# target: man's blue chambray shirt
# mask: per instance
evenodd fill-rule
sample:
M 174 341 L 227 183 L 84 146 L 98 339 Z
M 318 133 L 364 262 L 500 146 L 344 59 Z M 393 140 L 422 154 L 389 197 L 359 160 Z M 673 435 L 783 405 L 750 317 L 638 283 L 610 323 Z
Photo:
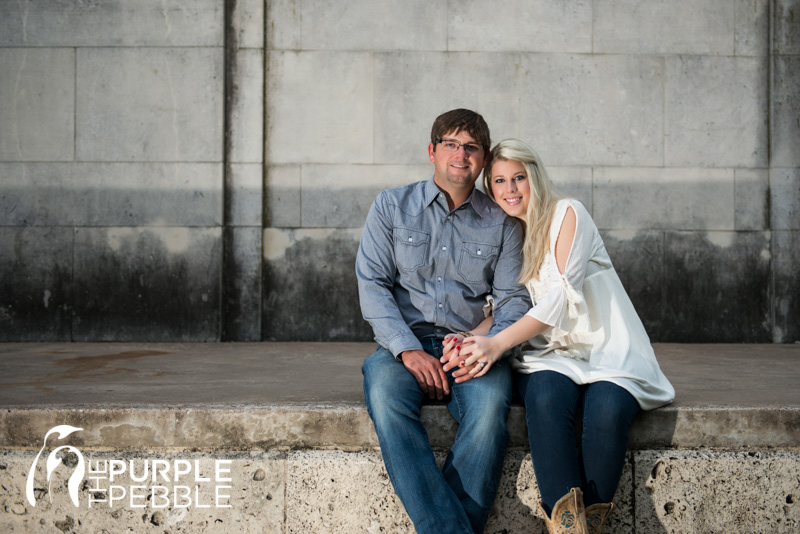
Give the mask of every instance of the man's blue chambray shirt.
M 518 281 L 522 260 L 521 252 L 523 233 L 520 223 L 507 215 L 477 188 L 462 205 L 450 213 L 446 198 L 431 179 L 406 186 L 383 191 L 375 199 L 367 217 L 356 260 L 356 269 L 362 313 L 373 329 L 376 341 L 397 356 L 403 351 L 422 349 L 418 337 L 433 334 L 439 335 L 474 328 L 484 319 L 482 308 L 487 294 L 495 298 L 493 325 L 489 335 L 497 333 L 522 317 L 531 307 L 528 291 Z

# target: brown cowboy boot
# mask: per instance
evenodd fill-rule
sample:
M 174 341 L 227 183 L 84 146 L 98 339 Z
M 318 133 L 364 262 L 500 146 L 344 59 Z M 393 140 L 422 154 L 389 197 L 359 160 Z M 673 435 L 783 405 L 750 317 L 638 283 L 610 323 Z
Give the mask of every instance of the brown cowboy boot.
M 604 525 L 614 508 L 614 503 L 597 503 L 585 508 L 585 513 L 589 534 L 601 534 Z
M 550 534 L 588 534 L 589 531 L 587 526 L 582 491 L 578 488 L 572 488 L 569 493 L 562 497 L 554 506 L 550 517 L 542 510 L 547 528 Z

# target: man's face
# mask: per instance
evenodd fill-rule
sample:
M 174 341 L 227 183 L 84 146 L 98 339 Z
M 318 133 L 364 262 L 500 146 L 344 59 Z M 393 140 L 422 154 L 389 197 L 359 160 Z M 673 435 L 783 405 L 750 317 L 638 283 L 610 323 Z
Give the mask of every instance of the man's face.
M 486 164 L 488 154 L 486 150 L 482 148 L 472 155 L 464 146 L 460 146 L 454 151 L 448 152 L 442 143 L 434 145 L 432 142 L 429 146 L 429 157 L 435 168 L 434 180 L 438 186 L 446 190 L 451 188 L 460 189 L 472 187 Z M 456 141 L 463 145 L 469 143 L 480 146 L 467 131 L 462 130 L 457 133 L 449 132 L 441 138 L 445 140 Z

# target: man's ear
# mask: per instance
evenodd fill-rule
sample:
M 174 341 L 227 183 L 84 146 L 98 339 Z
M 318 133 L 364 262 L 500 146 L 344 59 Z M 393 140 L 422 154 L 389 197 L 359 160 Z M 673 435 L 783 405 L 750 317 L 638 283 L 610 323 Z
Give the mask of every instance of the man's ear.
M 486 169 L 491 159 L 491 152 L 485 150 L 483 165 L 482 169 Z
M 434 153 L 435 147 L 433 143 L 430 143 L 428 147 L 429 158 L 430 162 L 434 163 Z

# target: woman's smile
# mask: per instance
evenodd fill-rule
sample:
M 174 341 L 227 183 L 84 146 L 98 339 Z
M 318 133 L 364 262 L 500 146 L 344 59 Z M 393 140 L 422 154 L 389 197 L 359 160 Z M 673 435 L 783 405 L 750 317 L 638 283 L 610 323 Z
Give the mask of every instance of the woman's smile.
M 491 185 L 493 197 L 509 216 L 520 218 L 524 221 L 530 196 L 530 185 L 525 167 L 520 162 L 507 160 L 500 160 L 493 163 L 491 167 Z

